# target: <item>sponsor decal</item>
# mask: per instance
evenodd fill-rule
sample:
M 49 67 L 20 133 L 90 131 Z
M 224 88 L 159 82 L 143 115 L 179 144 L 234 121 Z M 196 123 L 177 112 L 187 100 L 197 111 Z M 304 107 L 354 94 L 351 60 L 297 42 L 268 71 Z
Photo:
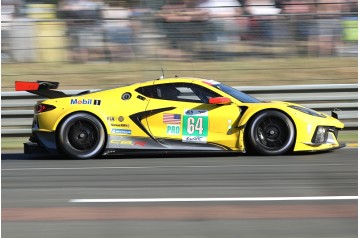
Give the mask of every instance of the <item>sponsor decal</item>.
M 148 143 L 147 142 L 139 141 L 121 140 L 111 140 L 110 143 L 115 144 L 127 145 L 140 146 L 144 146 Z
M 121 96 L 122 101 L 123 100 L 129 100 L 131 97 L 132 96 L 131 93 L 127 92 L 125 93 Z
M 164 113 L 163 116 L 163 123 L 166 124 L 180 124 L 181 122 L 181 116 L 180 114 L 176 114 Z
M 81 99 L 83 100 L 75 99 L 71 99 L 71 102 L 69 103 L 74 104 L 92 104 L 92 99 Z
M 82 105 L 99 105 L 101 104 L 101 100 L 85 99 L 70 99 L 70 104 L 74 105 L 75 104 L 80 105 L 84 104 Z
M 180 125 L 167 125 L 166 128 L 166 134 L 171 135 L 180 135 Z
M 207 142 L 207 138 L 206 137 L 196 136 L 185 136 L 184 138 L 184 135 L 182 139 L 184 143 L 185 142 L 200 143 L 205 143 Z
M 127 135 L 131 134 L 131 130 L 119 129 L 113 129 L 112 128 L 111 133 L 118 134 L 127 134 Z
M 107 122 L 108 121 L 112 122 L 116 120 L 115 119 L 113 116 L 108 116 L 107 118 Z
M 207 142 L 208 130 L 209 121 L 208 120 L 208 111 L 204 110 L 185 110 L 184 113 L 182 127 L 182 141 L 185 142 L 201 143 L 205 143 Z
M 129 128 L 129 124 L 111 124 L 111 126 L 118 127 L 124 127 Z
M 203 115 L 207 115 L 206 116 L 208 115 L 208 111 L 206 110 L 185 110 L 184 114 L 187 115 L 201 115 L 199 114 Z

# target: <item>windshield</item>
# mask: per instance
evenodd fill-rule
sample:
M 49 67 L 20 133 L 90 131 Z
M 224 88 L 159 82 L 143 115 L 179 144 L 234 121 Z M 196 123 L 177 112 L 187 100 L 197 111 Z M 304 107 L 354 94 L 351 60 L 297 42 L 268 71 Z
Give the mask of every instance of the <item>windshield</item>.
M 233 88 L 229 86 L 222 84 L 214 84 L 212 86 L 228 94 L 242 102 L 247 103 L 257 103 L 261 102 L 261 101 L 244 93 Z

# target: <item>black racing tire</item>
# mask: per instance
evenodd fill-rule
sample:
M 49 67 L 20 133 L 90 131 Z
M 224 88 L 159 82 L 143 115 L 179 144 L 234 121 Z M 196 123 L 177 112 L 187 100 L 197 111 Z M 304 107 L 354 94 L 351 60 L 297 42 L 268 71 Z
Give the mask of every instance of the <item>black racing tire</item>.
M 273 110 L 267 110 L 261 112 L 254 117 L 250 122 L 246 128 L 246 132 L 245 137 L 247 146 L 246 150 L 252 153 L 264 155 L 281 155 L 287 153 L 293 147 L 295 140 L 295 128 L 293 123 L 288 116 L 283 113 L 279 111 Z
M 86 113 L 74 113 L 67 117 L 62 121 L 58 131 L 57 130 L 58 138 L 58 143 L 60 150 L 70 157 L 74 159 L 91 159 L 99 155 L 103 151 L 105 144 L 106 140 L 105 131 L 103 126 L 101 122 L 94 116 L 90 114 Z

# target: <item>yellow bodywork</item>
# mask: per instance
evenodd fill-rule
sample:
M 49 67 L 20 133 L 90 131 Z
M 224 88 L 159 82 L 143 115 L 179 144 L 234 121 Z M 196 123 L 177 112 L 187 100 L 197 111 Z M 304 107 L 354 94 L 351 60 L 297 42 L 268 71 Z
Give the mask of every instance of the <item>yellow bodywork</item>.
M 328 126 L 340 129 L 344 127 L 343 123 L 336 119 L 329 116 L 323 117 L 316 117 L 288 107 L 295 104 L 284 102 L 274 102 L 244 103 L 222 91 L 207 84 L 205 80 L 193 78 L 171 78 L 139 83 L 128 86 L 82 95 L 45 100 L 41 103 L 55 106 L 55 109 L 35 115 L 38 122 L 38 131 L 55 132 L 64 118 L 73 113 L 80 112 L 85 112 L 95 115 L 102 123 L 109 137 L 121 134 L 137 138 L 142 138 L 151 136 L 158 139 L 186 140 L 186 130 L 198 130 L 198 133 L 206 133 L 205 137 L 199 137 L 202 143 L 211 143 L 224 148 L 224 150 L 245 151 L 246 124 L 259 112 L 265 110 L 277 110 L 287 115 L 295 125 L 296 137 L 293 151 L 306 151 L 323 150 L 340 147 L 336 139 L 331 143 L 317 145 L 310 143 L 318 126 Z M 231 100 L 231 104 L 225 105 L 219 105 L 189 102 L 163 100 L 146 97 L 134 90 L 144 86 L 177 82 L 192 83 L 205 87 Z M 150 135 L 131 120 L 129 116 L 139 113 L 168 107 L 172 109 L 162 113 L 158 113 L 142 118 L 141 123 Z M 176 124 L 168 124 L 164 122 L 165 113 L 181 115 L 181 121 Z M 187 113 L 196 111 L 200 120 L 192 121 L 190 129 L 184 120 L 192 120 L 187 117 Z M 122 139 L 110 143 L 132 143 L 127 139 Z

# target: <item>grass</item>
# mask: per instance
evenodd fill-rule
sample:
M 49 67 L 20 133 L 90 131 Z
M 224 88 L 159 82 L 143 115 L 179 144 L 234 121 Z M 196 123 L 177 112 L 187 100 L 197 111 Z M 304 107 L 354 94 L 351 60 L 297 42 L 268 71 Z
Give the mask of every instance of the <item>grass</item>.
M 189 76 L 213 79 L 223 82 L 230 85 L 243 86 L 260 85 L 274 85 L 327 84 L 347 83 L 352 84 L 357 83 L 357 58 L 353 57 L 339 58 L 340 57 L 318 58 L 307 58 L 240 58 L 230 61 L 194 61 L 186 62 L 165 60 L 143 61 L 135 61 L 112 63 L 103 62 L 82 64 L 64 63 L 28 63 L 2 64 L 2 91 L 14 91 L 14 81 L 18 80 L 31 81 L 41 80 L 56 81 L 60 82 L 60 89 L 98 89 L 114 87 L 159 78 L 161 75 L 161 68 L 164 69 L 166 77 L 181 76 Z
M 2 137 L 1 140 L 1 148 L 3 151 L 10 150 L 23 150 L 23 143 L 28 141 L 28 137 Z M 357 144 L 358 142 L 358 132 L 357 130 L 355 131 L 341 131 L 339 134 L 339 141 L 342 143 L 353 144 Z
M 2 137 L 1 140 L 1 149 L 4 150 L 22 150 L 23 148 L 23 143 L 28 141 L 29 137 Z
M 352 143 L 358 143 L 358 132 L 357 130 L 355 131 L 340 131 L 339 134 L 339 140 L 340 142 L 349 144 Z

